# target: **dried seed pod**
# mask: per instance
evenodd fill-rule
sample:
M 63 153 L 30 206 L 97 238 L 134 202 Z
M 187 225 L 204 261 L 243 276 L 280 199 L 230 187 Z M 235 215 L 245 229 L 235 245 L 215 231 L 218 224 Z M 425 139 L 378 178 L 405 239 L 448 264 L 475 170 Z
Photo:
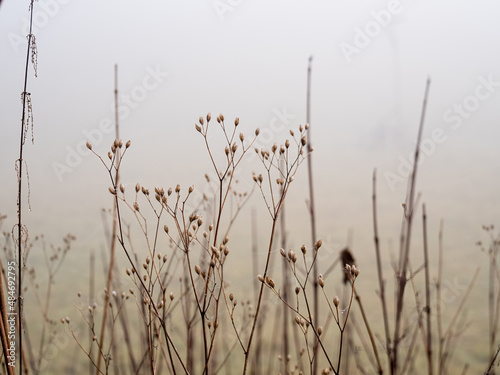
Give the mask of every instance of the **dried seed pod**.
M 356 267 L 355 274 L 356 277 L 359 276 L 360 271 L 359 267 Z
M 338 308 L 340 301 L 339 299 L 338 296 L 335 296 L 333 299 L 333 302 L 336 308 L 337 306 Z
M 274 281 L 273 280 L 273 279 L 268 276 L 266 276 L 266 282 L 270 287 L 274 289 L 275 285 Z
M 347 247 L 343 250 L 342 250 L 339 256 L 340 258 L 341 264 L 348 265 L 354 265 L 355 261 L 355 260 L 352 254 Z M 345 271 L 343 278 L 343 282 L 345 285 L 348 281 L 348 275 Z M 347 268 L 346 266 L 346 271 L 347 271 L 349 272 Z
M 324 289 L 324 284 L 325 286 L 323 278 L 320 276 L 318 279 L 318 283 L 322 289 L 323 287 Z

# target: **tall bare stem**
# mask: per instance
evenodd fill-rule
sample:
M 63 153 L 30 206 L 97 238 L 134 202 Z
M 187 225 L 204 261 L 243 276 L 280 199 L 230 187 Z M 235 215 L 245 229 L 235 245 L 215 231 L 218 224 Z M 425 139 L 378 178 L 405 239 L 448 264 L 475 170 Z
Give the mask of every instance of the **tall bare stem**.
M 429 264 L 428 254 L 427 231 L 427 221 L 426 208 L 425 204 L 422 205 L 423 213 L 423 223 L 424 257 L 425 281 L 426 306 L 424 310 L 427 315 L 427 329 L 426 346 L 428 365 L 428 374 L 433 375 L 432 346 L 432 327 L 431 322 L 430 299 L 430 287 Z
M 427 80 L 420 121 L 414 159 L 414 163 L 409 192 L 406 203 L 404 212 L 405 218 L 404 223 L 405 229 L 404 248 L 401 252 L 401 258 L 399 261 L 399 265 L 397 277 L 396 312 L 395 326 L 393 342 L 391 366 L 391 374 L 396 374 L 398 370 L 398 348 L 400 340 L 400 333 L 404 300 L 404 293 L 407 280 L 407 272 L 410 247 L 411 233 L 413 214 L 415 210 L 415 191 L 420 147 L 422 136 L 427 103 L 430 86 L 430 77 Z
M 22 218 L 22 186 L 23 164 L 23 152 L 27 128 L 27 121 L 29 121 L 30 112 L 27 120 L 26 115 L 26 111 L 31 111 L 31 107 L 29 96 L 31 95 L 27 92 L 28 72 L 30 54 L 34 37 L 32 33 L 33 15 L 33 6 L 34 0 L 30 0 L 30 27 L 28 37 L 28 41 L 25 66 L 24 83 L 22 95 L 23 106 L 22 111 L 19 157 L 16 164 L 18 183 L 17 212 L 18 219 L 17 228 L 17 236 L 18 280 L 17 295 L 18 313 L 17 317 L 18 321 L 19 337 L 19 367 L 20 373 L 22 373 L 23 363 L 22 337 L 23 327 L 23 295 L 22 291 L 23 245 L 22 234 L 26 230 L 23 225 Z M 28 236 L 26 231 L 25 236 Z
M 110 296 L 112 283 L 113 271 L 114 267 L 115 253 L 117 234 L 118 219 L 117 206 L 118 202 L 114 199 L 113 212 L 113 224 L 111 241 L 110 252 L 110 260 L 107 278 L 105 296 L 105 301 L 101 329 L 99 344 L 99 352 L 102 352 L 107 321 L 107 315 Z M 115 131 L 116 135 L 115 139 L 120 139 L 119 134 L 119 125 L 118 102 L 118 66 L 115 64 L 115 87 L 114 91 L 115 105 Z M 121 153 L 120 148 L 117 148 L 117 155 L 115 160 L 116 164 L 115 173 L 115 183 L 117 187 L 119 184 L 119 171 L 118 164 L 120 160 L 120 155 Z M 101 359 L 102 356 L 98 356 L 97 362 L 96 373 L 97 375 L 100 373 Z
M 317 241 L 316 230 L 316 221 L 314 199 L 313 179 L 312 172 L 312 161 L 309 155 L 308 162 L 308 170 L 309 192 L 309 209 L 311 224 L 312 245 L 314 245 Z M 313 268 L 313 303 L 314 309 L 313 314 L 315 323 L 319 322 L 319 301 L 318 276 L 318 269 L 317 262 L 315 262 Z M 312 61 L 312 56 L 310 56 L 308 61 L 307 92 L 306 121 L 310 126 L 310 109 L 311 87 Z M 307 146 L 308 153 L 311 153 L 311 132 L 309 127 L 308 136 L 309 140 Z M 313 364 L 313 373 L 317 374 L 317 360 L 315 360 Z M 314 346 L 317 347 L 317 341 Z

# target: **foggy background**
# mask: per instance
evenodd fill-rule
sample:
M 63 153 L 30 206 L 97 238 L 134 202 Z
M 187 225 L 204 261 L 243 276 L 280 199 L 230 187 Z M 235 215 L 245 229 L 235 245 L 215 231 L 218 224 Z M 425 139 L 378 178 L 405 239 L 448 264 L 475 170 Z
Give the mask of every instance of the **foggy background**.
M 312 55 L 311 136 L 318 232 L 332 258 L 350 240 L 362 271 L 372 269 L 374 253 L 371 208 L 371 177 L 376 167 L 379 205 L 379 228 L 384 260 L 396 253 L 408 171 L 414 150 L 427 76 L 432 79 L 423 136 L 424 144 L 416 187 L 427 207 L 431 256 L 436 260 L 439 223 L 444 219 L 446 264 L 462 285 L 469 282 L 477 265 L 486 270 L 487 258 L 473 243 L 483 238 L 482 224 L 499 224 L 500 52 L 498 48 L 500 4 L 490 1 L 273 1 L 215 0 L 185 2 L 40 0 L 34 4 L 34 32 L 38 49 L 38 78 L 34 78 L 31 63 L 28 84 L 34 115 L 34 146 L 29 132 L 24 153 L 29 173 L 31 212 L 25 199 L 24 220 L 32 236 L 43 233 L 49 242 L 58 243 L 68 231 L 79 238 L 67 259 L 68 271 L 80 272 L 85 286 L 89 250 L 102 251 L 106 246 L 100 209 L 112 207 L 108 176 L 100 163 L 83 145 L 88 138 L 98 153 L 105 155 L 114 138 L 114 63 L 119 65 L 120 121 L 121 139 L 133 141 L 124 161 L 122 180 L 131 192 L 137 181 L 148 188 L 195 185 L 195 193 L 203 193 L 204 173 L 212 171 L 202 137 L 193 128 L 199 117 L 211 112 L 214 125 L 217 114 L 224 113 L 227 125 L 239 116 L 239 130 L 249 137 L 258 126 L 262 130 L 258 148 L 285 141 L 289 130 L 306 123 L 306 86 L 308 58 Z M 1 230 L 9 232 L 16 221 L 17 180 L 14 165 L 19 153 L 19 142 L 29 1 L 3 0 L 0 9 L 0 182 L 0 214 L 8 215 Z M 311 242 L 307 206 L 307 169 L 304 163 L 292 185 L 285 209 L 290 248 Z M 266 243 L 269 224 L 259 192 L 247 204 L 233 233 L 235 261 L 249 262 L 250 208 L 257 209 L 262 245 Z M 240 182 L 243 190 L 252 190 L 251 171 L 259 171 L 259 163 L 243 163 Z M 415 216 L 414 252 L 420 252 L 421 208 Z M 477 299 L 485 298 L 486 292 L 476 285 Z M 360 279 L 374 291 L 373 278 Z M 252 281 L 254 276 L 247 269 L 243 280 Z

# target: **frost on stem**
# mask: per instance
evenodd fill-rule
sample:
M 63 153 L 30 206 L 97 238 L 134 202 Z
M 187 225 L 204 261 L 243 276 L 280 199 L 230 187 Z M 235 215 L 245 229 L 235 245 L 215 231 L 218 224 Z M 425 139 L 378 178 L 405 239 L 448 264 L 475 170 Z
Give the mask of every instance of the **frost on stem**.
M 31 61 L 33 66 L 34 72 L 35 77 L 37 77 L 38 57 L 38 51 L 36 43 L 36 39 L 34 34 L 28 34 L 28 39 L 32 38 L 31 39 L 31 47 L 30 45 L 31 51 Z

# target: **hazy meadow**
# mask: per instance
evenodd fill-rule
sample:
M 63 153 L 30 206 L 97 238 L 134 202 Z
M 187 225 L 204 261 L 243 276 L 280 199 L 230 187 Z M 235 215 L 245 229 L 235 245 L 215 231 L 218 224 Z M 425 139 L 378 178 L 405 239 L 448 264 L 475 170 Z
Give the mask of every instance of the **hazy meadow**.
M 23 238 L 24 357 L 31 373 L 99 373 L 284 374 L 313 373 L 370 374 L 431 373 L 440 374 L 485 374 L 500 343 L 496 330 L 500 309 L 498 267 L 495 263 L 499 237 L 500 176 L 499 126 L 500 119 L 499 6 L 490 1 L 375 1 L 252 2 L 223 0 L 169 3 L 154 1 L 87 2 L 43 0 L 33 2 L 32 36 L 29 40 L 30 1 L 3 0 L 0 4 L 0 133 L 0 228 L 2 232 L 2 266 L 17 260 L 18 178 L 21 127 L 25 128 L 21 182 Z M 428 78 L 429 87 L 420 142 L 418 168 L 413 189 L 414 160 Z M 373 171 L 376 175 L 376 214 L 381 267 L 377 267 L 373 209 Z M 21 123 L 26 64 L 31 113 L 25 103 L 25 124 Z M 404 298 L 398 308 L 398 273 L 406 265 Z M 356 268 L 347 271 L 339 258 L 346 247 L 353 256 Z M 311 236 L 310 176 L 313 182 L 316 237 Z M 387 314 L 381 304 L 379 270 L 383 273 Z M 388 354 L 387 347 L 399 347 L 398 368 L 390 370 L 395 353 Z M 308 122 L 307 101 L 308 67 L 310 71 L 310 110 Z M 318 316 L 314 308 L 314 283 L 318 291 Z M 115 264 L 109 279 L 109 264 L 113 247 Z M 432 355 L 428 354 L 427 332 L 431 331 Z M 108 277 L 112 286 L 104 309 Z M 121 142 L 116 139 L 116 107 Z M 400 335 L 394 333 L 400 311 Z M 389 345 L 383 318 L 388 319 Z M 409 248 L 409 263 L 401 259 Z

